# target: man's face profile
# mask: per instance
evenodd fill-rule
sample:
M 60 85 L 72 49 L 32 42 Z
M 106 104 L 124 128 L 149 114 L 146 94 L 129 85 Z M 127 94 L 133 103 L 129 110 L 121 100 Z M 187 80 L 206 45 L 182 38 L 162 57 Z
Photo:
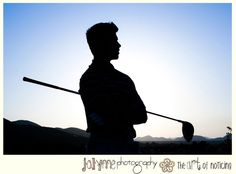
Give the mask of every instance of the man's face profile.
M 110 60 L 117 59 L 118 59 L 119 55 L 119 51 L 121 46 L 118 41 L 118 38 L 116 34 L 112 34 L 111 38 L 110 36 L 109 39 L 108 39 L 106 44 L 107 50 L 107 56 Z
M 102 56 L 103 57 L 107 60 L 114 60 L 118 59 L 119 55 L 119 51 L 121 46 L 118 41 L 118 37 L 117 37 L 116 33 L 112 33 L 107 35 L 106 34 L 106 38 L 105 36 L 98 45 L 99 45 L 99 51 Z

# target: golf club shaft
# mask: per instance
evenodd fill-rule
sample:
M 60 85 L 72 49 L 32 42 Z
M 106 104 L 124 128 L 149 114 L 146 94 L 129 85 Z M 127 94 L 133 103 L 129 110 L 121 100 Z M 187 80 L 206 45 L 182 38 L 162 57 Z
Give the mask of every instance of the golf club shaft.
M 40 85 L 52 88 L 65 91 L 68 92 L 76 94 L 80 94 L 76 91 L 70 90 L 68 89 L 53 85 L 43 82 L 32 79 L 25 77 L 24 76 L 23 81 L 24 81 L 37 84 Z
M 52 88 L 64 91 L 76 94 L 79 94 L 79 92 L 71 90 L 57 86 L 53 85 L 43 82 L 29 78 L 25 77 L 23 77 L 23 81 L 24 81 L 37 84 L 40 85 Z M 183 123 L 184 121 L 176 119 L 162 115 L 158 114 L 148 111 L 145 111 L 149 114 L 150 114 L 161 117 L 172 120 Z
M 150 114 L 161 117 L 175 121 L 183 123 L 184 121 L 176 119 L 166 116 L 159 114 L 154 113 L 149 111 L 145 111 L 149 114 Z

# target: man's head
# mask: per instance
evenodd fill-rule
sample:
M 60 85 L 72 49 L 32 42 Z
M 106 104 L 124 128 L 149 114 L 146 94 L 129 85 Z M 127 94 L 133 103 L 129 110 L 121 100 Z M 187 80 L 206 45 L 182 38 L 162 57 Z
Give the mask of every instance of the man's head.
M 121 45 L 118 43 L 118 39 L 116 35 L 117 30 L 118 32 L 118 28 L 114 23 L 110 22 L 112 23 L 99 23 L 94 25 L 90 28 L 88 29 L 86 34 L 88 43 L 91 51 L 94 56 L 95 59 L 101 59 L 110 61 L 110 60 L 114 59 L 118 59 L 119 53 L 119 49 Z

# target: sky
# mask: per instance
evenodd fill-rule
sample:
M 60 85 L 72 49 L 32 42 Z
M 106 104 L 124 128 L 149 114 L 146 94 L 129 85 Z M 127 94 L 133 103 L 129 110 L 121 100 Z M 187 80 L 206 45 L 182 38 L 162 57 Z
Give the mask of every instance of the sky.
M 215 137 L 224 136 L 227 131 L 227 126 L 232 126 L 232 78 L 232 41 L 231 4 L 225 4 L 140 4 L 32 4 L 16 4 L 4 4 L 4 22 L 3 26 L 4 36 L 4 57 L 3 61 L 4 73 L 4 118 L 12 121 L 19 120 L 29 120 L 41 125 L 51 127 L 74 127 L 86 129 L 86 121 L 84 109 L 80 96 L 28 83 L 21 81 L 24 76 L 78 91 L 80 78 L 91 62 L 93 58 L 86 41 L 85 33 L 88 28 L 99 22 L 113 22 L 118 26 L 119 30 L 117 34 L 121 45 L 119 59 L 111 62 L 115 68 L 130 76 L 134 82 L 137 90 L 148 111 L 191 122 L 194 126 L 196 135 L 200 135 L 208 137 Z M 177 137 L 182 136 L 181 123 L 150 115 L 149 114 L 147 123 L 135 126 L 138 136 Z

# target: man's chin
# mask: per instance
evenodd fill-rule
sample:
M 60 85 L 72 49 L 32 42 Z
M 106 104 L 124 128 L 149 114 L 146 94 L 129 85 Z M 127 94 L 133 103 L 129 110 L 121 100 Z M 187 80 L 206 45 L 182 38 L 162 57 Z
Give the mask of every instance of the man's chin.
M 111 60 L 115 60 L 119 59 L 119 58 L 118 54 L 117 56 L 113 56 L 112 55 Z

